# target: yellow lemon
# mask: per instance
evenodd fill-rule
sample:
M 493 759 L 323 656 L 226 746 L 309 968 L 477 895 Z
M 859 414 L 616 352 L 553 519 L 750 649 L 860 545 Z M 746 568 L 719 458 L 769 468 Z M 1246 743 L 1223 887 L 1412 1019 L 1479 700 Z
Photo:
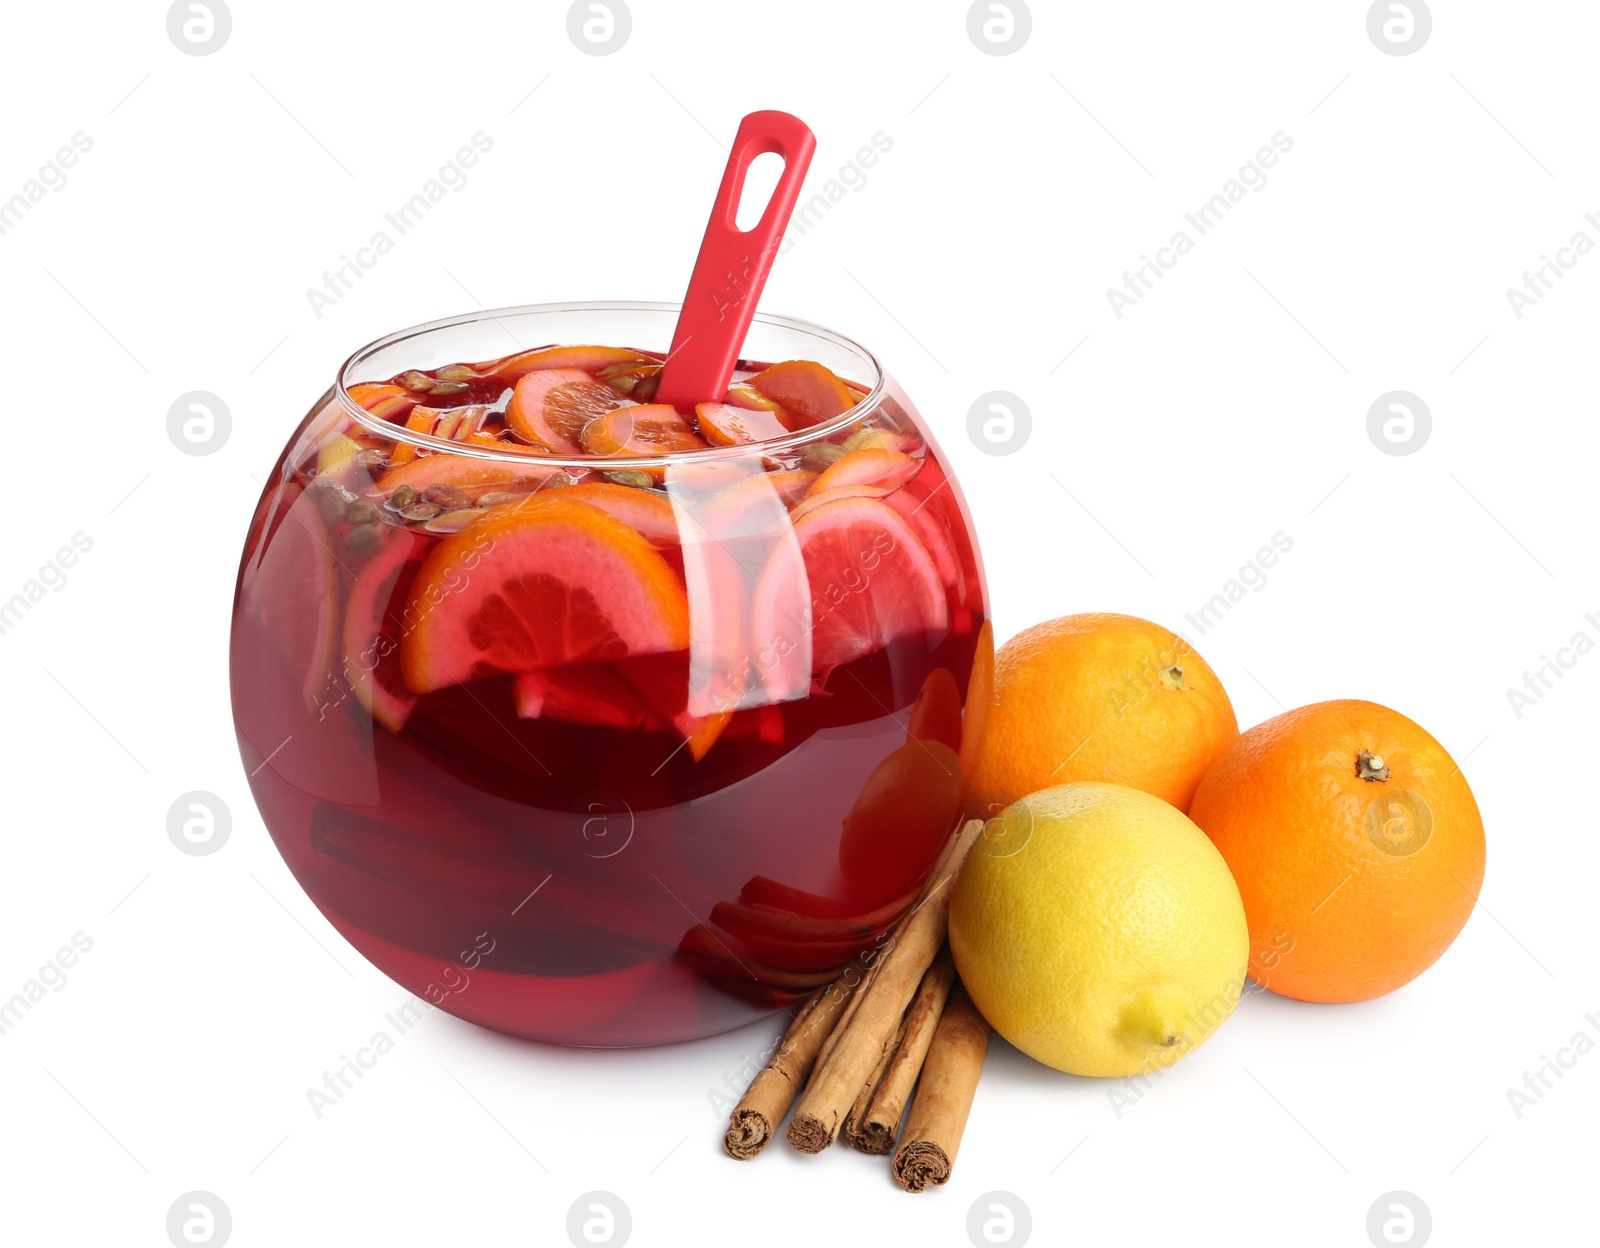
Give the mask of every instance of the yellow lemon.
M 1055 1069 L 1086 1076 L 1119 1077 L 1166 1067 L 1197 1047 L 1231 1014 L 1244 990 L 1249 946 L 1245 914 L 1238 889 L 1222 856 L 1203 832 L 1181 812 L 1153 795 L 1120 785 L 1080 782 L 1042 790 L 1015 802 L 989 823 L 964 864 L 951 903 L 948 935 L 958 970 L 974 1003 L 997 1031 L 1018 1048 Z

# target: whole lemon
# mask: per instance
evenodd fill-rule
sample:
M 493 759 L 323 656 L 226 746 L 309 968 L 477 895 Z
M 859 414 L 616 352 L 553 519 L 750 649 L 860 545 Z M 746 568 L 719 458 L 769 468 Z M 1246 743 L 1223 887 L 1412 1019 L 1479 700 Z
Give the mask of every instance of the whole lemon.
M 1185 812 L 1206 769 L 1239 735 L 1229 696 L 1213 671 L 1185 640 L 1156 623 L 1124 615 L 1094 612 L 1046 621 L 1013 636 L 993 657 L 992 672 L 976 666 L 966 711 L 976 727 L 962 742 L 962 761 L 967 773 L 967 810 L 986 819 L 1026 794 L 1075 780 L 1124 784 L 1151 793 Z
M 1229 869 L 1211 841 L 1180 811 L 1152 795 L 1120 785 L 1079 781 L 1039 791 L 1012 804 L 987 824 L 960 872 L 949 915 L 949 939 L 961 980 L 984 1017 L 1011 1043 L 1048 1066 L 1081 1076 L 1119 1077 L 1170 1065 L 1203 1042 L 1234 1009 L 1244 989 L 1249 948 L 1245 911 Z

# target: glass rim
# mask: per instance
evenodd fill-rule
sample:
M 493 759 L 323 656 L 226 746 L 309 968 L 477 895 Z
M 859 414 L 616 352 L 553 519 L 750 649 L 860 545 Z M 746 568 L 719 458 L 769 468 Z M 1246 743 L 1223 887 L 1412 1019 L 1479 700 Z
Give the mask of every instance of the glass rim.
M 879 406 L 885 396 L 887 377 L 876 355 L 856 341 L 818 324 L 793 317 L 757 312 L 752 321 L 821 338 L 860 355 L 871 366 L 874 375 L 867 395 L 843 413 L 803 429 L 770 439 L 648 456 L 560 455 L 543 453 L 532 447 L 527 451 L 507 451 L 412 431 L 374 415 L 350 397 L 349 386 L 373 382 L 354 375 L 356 369 L 382 350 L 431 333 L 462 325 L 532 314 L 599 311 L 680 313 L 680 303 L 641 301 L 578 301 L 531 304 L 475 311 L 416 324 L 371 341 L 353 352 L 340 367 L 335 378 L 334 395 L 346 414 L 363 427 L 387 439 L 466 458 L 525 465 L 535 463 L 562 469 L 615 470 L 658 468 L 672 464 L 720 462 L 773 452 L 785 452 L 819 440 L 864 418 Z

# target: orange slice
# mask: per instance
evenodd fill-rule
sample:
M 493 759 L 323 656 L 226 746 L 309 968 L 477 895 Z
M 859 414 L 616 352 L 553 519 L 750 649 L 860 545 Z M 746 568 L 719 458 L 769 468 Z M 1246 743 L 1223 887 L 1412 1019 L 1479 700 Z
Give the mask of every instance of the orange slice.
M 508 382 L 514 381 L 533 371 L 552 370 L 582 370 L 588 375 L 613 365 L 659 363 L 658 359 L 632 349 L 590 345 L 544 347 L 514 354 L 498 360 L 474 365 L 474 371 Z
M 776 364 L 748 379 L 748 384 L 765 397 L 780 404 L 790 419 L 792 429 L 803 428 L 841 414 L 856 405 L 857 398 L 842 380 L 825 367 L 813 361 L 795 360 Z
M 901 452 L 873 447 L 854 451 L 842 456 L 822 472 L 810 488 L 810 494 L 819 494 L 823 491 L 847 486 L 866 485 L 891 490 L 903 484 L 916 474 L 921 462 Z
M 734 445 L 755 442 L 783 436 L 789 431 L 775 412 L 745 408 L 726 403 L 700 403 L 695 408 L 700 434 L 712 445 Z
M 684 586 L 666 560 L 636 531 L 594 506 L 554 498 L 537 506 L 497 508 L 463 531 L 442 539 L 419 571 L 409 608 L 413 626 L 402 640 L 401 657 L 405 684 L 416 693 L 467 681 L 481 671 L 517 672 L 685 649 L 688 644 L 688 606 Z
M 619 406 L 593 420 L 582 432 L 583 448 L 593 454 L 609 456 L 652 456 L 706 448 L 707 444 L 695 431 L 691 423 L 670 404 L 645 404 L 624 407 Z
M 657 547 L 672 547 L 680 544 L 678 524 L 671 502 L 665 495 L 654 491 L 604 482 L 594 482 L 574 485 L 538 497 L 583 502 L 595 506 L 628 525 Z
M 506 462 L 442 453 L 434 453 L 424 456 L 420 455 L 399 467 L 386 472 L 368 493 L 385 498 L 403 485 L 410 485 L 419 492 L 434 484 L 453 485 L 471 494 L 504 489 L 516 482 L 533 482 L 541 486 L 563 470 L 531 458 L 527 464 Z
M 393 384 L 359 384 L 348 387 L 348 393 L 352 399 L 374 415 L 387 420 L 395 419 L 416 403 L 416 396 L 401 386 Z
M 874 498 L 838 498 L 793 521 L 794 544 L 779 545 L 758 579 L 753 604 L 752 643 L 774 661 L 762 667 L 763 681 L 776 698 L 805 686 L 805 676 L 812 673 L 822 682 L 834 668 L 873 653 L 899 638 L 943 633 L 949 622 L 948 605 L 936 568 L 911 527 L 890 507 Z M 792 618 L 793 587 L 803 576 L 811 603 L 808 634 Z
M 586 425 L 597 417 L 628 402 L 609 386 L 596 381 L 587 373 L 575 368 L 552 368 L 527 373 L 516 385 L 506 411 L 506 423 L 515 434 L 527 442 L 561 454 L 581 454 L 579 440 Z
M 716 495 L 713 501 L 719 506 L 734 506 L 774 496 L 787 508 L 805 496 L 819 474 L 813 471 L 800 469 L 784 469 L 772 472 L 761 473 L 742 479 Z
M 411 409 L 405 424 L 406 431 L 466 442 L 474 440 L 473 436 L 482 424 L 488 409 L 483 404 L 451 408 L 434 408 L 419 403 Z M 390 469 L 400 467 L 416 458 L 418 449 L 413 442 L 403 441 L 396 444 L 389 460 Z

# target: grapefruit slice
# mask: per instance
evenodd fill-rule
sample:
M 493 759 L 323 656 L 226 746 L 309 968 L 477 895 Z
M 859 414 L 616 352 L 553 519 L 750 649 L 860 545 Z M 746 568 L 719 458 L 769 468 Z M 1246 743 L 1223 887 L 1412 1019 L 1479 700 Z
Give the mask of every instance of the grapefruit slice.
M 903 484 L 916 474 L 921 461 L 900 452 L 873 447 L 848 452 L 836 460 L 822 472 L 810 488 L 810 493 L 817 494 L 825 490 L 854 485 L 869 485 L 891 490 Z
M 346 609 L 343 636 L 345 677 L 360 703 L 391 733 L 400 732 L 417 700 L 405 687 L 400 669 L 399 650 L 405 626 L 404 609 L 430 539 L 397 530 L 368 562 L 355 581 Z
M 687 419 L 670 404 L 649 404 L 622 406 L 619 398 L 613 408 L 592 421 L 582 431 L 582 448 L 595 455 L 612 456 L 652 456 L 692 450 L 706 449 L 707 445 Z
M 746 408 L 727 403 L 701 403 L 696 406 L 696 416 L 701 435 L 712 445 L 738 445 L 780 437 L 789 432 L 777 413 Z
M 779 403 L 789 418 L 791 429 L 800 429 L 844 413 L 857 403 L 856 397 L 840 378 L 819 363 L 802 360 L 793 360 L 776 364 L 748 379 L 748 384 L 765 397 Z
M 522 672 L 514 680 L 514 694 L 519 716 L 523 718 L 546 718 L 563 722 L 631 729 L 660 728 L 666 727 L 635 690 L 609 664 L 591 663 Z
M 948 528 L 942 516 L 928 502 L 928 496 L 920 492 L 915 485 L 907 485 L 889 494 L 884 500 L 911 524 L 925 548 L 933 559 L 943 584 L 948 588 L 955 588 L 961 581 L 961 570 Z
M 517 383 L 505 413 L 506 423 L 513 433 L 527 442 L 560 454 L 581 454 L 580 437 L 590 421 L 628 402 L 611 387 L 596 381 L 587 372 L 574 368 L 549 368 L 527 373 Z
M 418 694 L 468 680 L 481 670 L 515 672 L 685 649 L 688 644 L 688 604 L 683 584 L 665 559 L 637 531 L 594 506 L 555 498 L 538 506 L 497 508 L 466 529 L 441 540 L 419 571 L 408 610 L 414 625 L 402 640 L 401 659 L 405 685 Z
M 947 602 L 937 570 L 909 524 L 892 508 L 875 498 L 840 498 L 816 508 L 793 523 L 794 544 L 780 545 L 758 579 L 753 604 L 753 637 L 762 646 L 787 635 L 793 624 L 784 617 L 797 578 L 805 578 L 811 604 L 809 673 L 824 682 L 834 668 L 873 653 L 898 638 L 943 632 L 949 623 Z M 806 646 L 775 647 L 776 661 L 763 669 L 763 681 L 776 698 L 805 683 Z

